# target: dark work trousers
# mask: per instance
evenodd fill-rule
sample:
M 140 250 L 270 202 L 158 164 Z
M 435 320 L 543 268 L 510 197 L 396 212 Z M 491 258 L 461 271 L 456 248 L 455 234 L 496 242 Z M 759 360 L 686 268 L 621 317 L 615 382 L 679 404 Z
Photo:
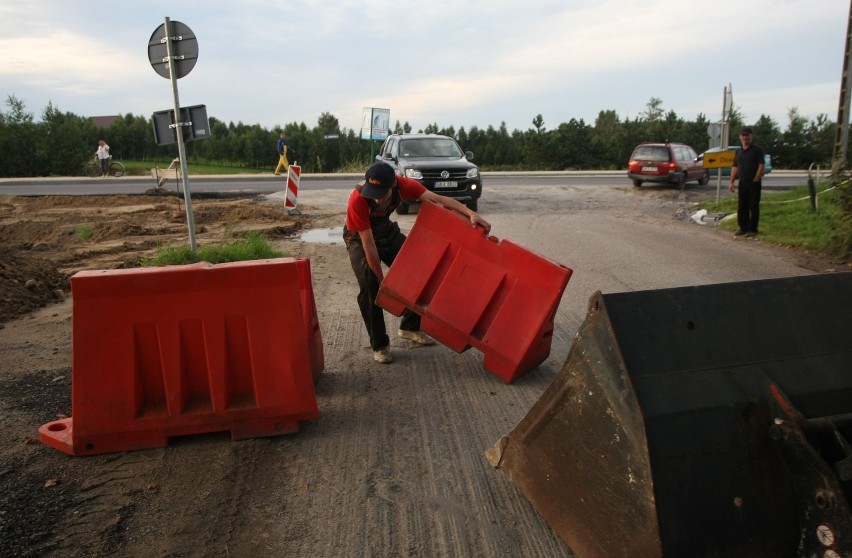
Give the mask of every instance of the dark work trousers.
M 380 285 L 375 275 L 369 267 L 364 249 L 358 234 L 354 233 L 345 241 L 351 265 L 359 285 L 359 292 L 357 300 L 360 311 L 370 339 L 370 345 L 373 351 L 389 346 L 389 338 L 386 331 L 383 309 L 375 304 Z M 392 265 L 406 238 L 395 222 L 390 222 L 385 234 L 375 235 L 379 231 L 373 230 L 380 259 L 387 266 Z M 420 331 L 421 317 L 413 311 L 406 309 L 401 316 L 400 329 L 411 331 Z
M 737 214 L 739 229 L 745 232 L 758 232 L 759 212 L 759 207 L 761 195 L 761 182 L 746 182 L 740 179 L 738 194 L 738 210 Z

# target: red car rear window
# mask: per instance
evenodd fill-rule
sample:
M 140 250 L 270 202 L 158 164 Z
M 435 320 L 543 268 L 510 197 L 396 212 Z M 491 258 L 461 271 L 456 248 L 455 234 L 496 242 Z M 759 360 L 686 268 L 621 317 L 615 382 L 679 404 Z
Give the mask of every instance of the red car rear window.
M 634 152 L 631 158 L 633 160 L 669 162 L 669 154 L 668 149 L 664 146 L 639 146 Z

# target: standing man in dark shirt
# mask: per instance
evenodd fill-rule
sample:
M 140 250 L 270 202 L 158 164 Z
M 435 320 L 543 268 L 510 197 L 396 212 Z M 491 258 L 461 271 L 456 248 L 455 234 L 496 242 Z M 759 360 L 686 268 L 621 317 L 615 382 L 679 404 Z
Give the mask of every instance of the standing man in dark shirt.
M 758 233 L 759 207 L 762 185 L 761 181 L 765 168 L 765 159 L 763 149 L 751 142 L 753 133 L 751 127 L 745 127 L 741 130 L 740 137 L 742 147 L 737 150 L 731 172 L 730 185 L 730 192 L 735 192 L 735 181 L 739 178 L 738 210 L 737 214 L 739 229 L 733 236 L 740 236 L 753 237 Z

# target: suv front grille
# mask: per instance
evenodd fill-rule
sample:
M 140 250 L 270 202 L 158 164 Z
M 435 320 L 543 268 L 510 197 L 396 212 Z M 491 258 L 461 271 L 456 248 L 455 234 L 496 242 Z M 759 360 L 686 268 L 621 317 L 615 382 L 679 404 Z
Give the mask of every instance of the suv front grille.
M 458 170 L 448 169 L 441 169 L 439 170 L 421 170 L 424 180 L 436 181 L 451 180 L 459 181 L 467 179 L 467 170 L 465 169 Z M 449 172 L 449 177 L 442 177 L 441 174 L 445 170 Z

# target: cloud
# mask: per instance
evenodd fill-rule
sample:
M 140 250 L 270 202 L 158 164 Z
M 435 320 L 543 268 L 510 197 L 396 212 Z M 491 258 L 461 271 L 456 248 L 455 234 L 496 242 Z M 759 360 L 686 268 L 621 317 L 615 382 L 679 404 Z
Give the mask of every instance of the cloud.
M 208 114 L 226 121 L 257 123 L 269 127 L 291 122 L 314 124 L 322 112 L 332 112 L 346 128 L 358 129 L 363 106 L 390 108 L 392 121 L 410 122 L 417 130 L 429 124 L 488 127 L 505 121 L 510 129 L 526 129 L 535 114 L 543 114 L 550 127 L 577 117 L 591 123 L 600 110 L 615 110 L 622 119 L 637 116 L 651 97 L 661 98 L 665 109 L 691 119 L 701 112 L 713 119 L 720 108 L 722 87 L 732 83 L 735 103 L 748 115 L 766 113 L 783 122 L 789 106 L 798 106 L 803 115 L 835 114 L 842 49 L 845 42 L 847 8 L 801 0 L 752 0 L 732 8 L 707 0 L 685 4 L 680 0 L 528 0 L 521 4 L 500 0 L 435 0 L 425 3 L 397 0 L 339 0 L 332 5 L 317 0 L 169 1 L 112 4 L 101 12 L 60 0 L 35 0 L 0 7 L 0 84 L 38 110 L 50 99 L 62 109 L 85 115 L 126 113 L 147 114 L 171 105 L 169 82 L 154 73 L 147 59 L 147 41 L 166 16 L 189 25 L 198 37 L 199 59 L 194 71 L 179 82 L 181 104 L 208 104 Z

